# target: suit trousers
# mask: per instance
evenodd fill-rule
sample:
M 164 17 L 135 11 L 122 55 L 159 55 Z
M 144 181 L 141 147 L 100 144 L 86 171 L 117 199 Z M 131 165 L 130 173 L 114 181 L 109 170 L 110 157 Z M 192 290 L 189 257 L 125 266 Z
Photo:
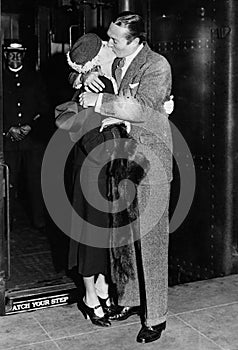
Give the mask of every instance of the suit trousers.
M 163 184 L 141 185 L 138 188 L 138 196 L 140 215 L 140 239 L 134 243 L 134 255 L 133 260 L 134 268 L 137 272 L 136 278 L 127 282 L 125 289 L 125 293 L 119 300 L 119 304 L 129 306 L 134 306 L 141 305 L 143 312 L 142 317 L 142 321 L 148 326 L 156 325 L 165 321 L 167 314 L 168 292 L 168 255 L 169 233 L 169 223 L 168 210 L 170 190 L 170 182 Z

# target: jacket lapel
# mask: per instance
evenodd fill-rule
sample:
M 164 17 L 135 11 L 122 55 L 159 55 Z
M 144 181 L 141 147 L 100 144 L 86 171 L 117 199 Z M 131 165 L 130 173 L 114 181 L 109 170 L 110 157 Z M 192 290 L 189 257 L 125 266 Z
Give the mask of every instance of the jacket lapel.
M 119 92 L 125 88 L 127 89 L 129 84 L 131 83 L 134 78 L 135 78 L 139 71 L 141 66 L 144 65 L 147 59 L 148 52 L 151 50 L 146 42 L 143 48 L 133 60 L 127 70 L 122 80 L 119 90 Z

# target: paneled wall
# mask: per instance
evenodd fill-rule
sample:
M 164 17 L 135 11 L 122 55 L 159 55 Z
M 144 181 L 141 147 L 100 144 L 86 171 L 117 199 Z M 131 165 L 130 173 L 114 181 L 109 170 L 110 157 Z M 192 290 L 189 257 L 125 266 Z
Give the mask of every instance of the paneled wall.
M 236 51 L 238 21 L 237 12 L 237 1 L 188 1 L 184 0 L 178 3 L 152 0 L 148 1 L 151 44 L 156 51 L 167 57 L 172 66 L 173 78 L 173 93 L 175 97 L 175 110 L 170 119 L 181 132 L 188 145 L 193 158 L 196 172 L 196 187 L 194 200 L 187 217 L 179 228 L 170 235 L 170 284 L 209 278 L 237 272 L 237 183 L 237 143 L 235 139 L 237 125 L 237 97 L 234 92 L 237 85 L 237 71 L 238 67 Z M 177 203 L 181 181 L 176 163 L 174 169 L 174 180 L 172 184 L 171 217 Z M 175 139 L 174 150 L 176 158 L 186 159 L 187 154 L 179 154 L 180 150 Z

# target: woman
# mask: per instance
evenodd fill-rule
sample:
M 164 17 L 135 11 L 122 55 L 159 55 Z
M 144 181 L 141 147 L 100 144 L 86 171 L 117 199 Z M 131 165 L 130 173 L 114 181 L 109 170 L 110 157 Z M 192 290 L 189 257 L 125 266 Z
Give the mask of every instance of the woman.
M 77 267 L 78 273 L 82 275 L 85 287 L 85 299 L 79 302 L 78 306 L 85 316 L 89 316 L 92 322 L 99 326 L 110 326 L 110 322 L 107 317 L 109 313 L 114 311 L 110 301 L 106 279 L 108 275 L 108 255 L 109 223 L 110 219 L 107 198 L 107 190 L 108 167 L 106 164 L 114 150 L 114 143 L 107 144 L 104 142 L 122 135 L 126 136 L 125 124 L 108 127 L 104 130 L 100 131 L 101 124 L 103 117 L 94 111 L 92 107 L 86 110 L 79 106 L 78 97 L 84 88 L 84 81 L 89 73 L 99 75 L 105 86 L 104 92 L 115 93 L 115 84 L 110 75 L 111 65 L 115 56 L 109 47 L 95 34 L 89 33 L 78 39 L 68 54 L 68 62 L 70 66 L 76 73 L 71 74 L 71 81 L 77 90 L 71 101 L 56 107 L 56 124 L 60 128 L 70 131 L 72 137 L 78 140 L 75 146 L 74 167 L 73 206 L 77 214 L 72 219 L 71 237 L 73 237 L 70 244 L 69 257 L 69 268 Z M 99 210 L 89 203 L 95 199 L 95 189 L 97 185 L 106 202 L 102 205 L 100 196 L 96 204 Z M 77 215 L 84 219 L 78 224 Z M 86 165 L 82 169 L 83 164 L 86 159 Z

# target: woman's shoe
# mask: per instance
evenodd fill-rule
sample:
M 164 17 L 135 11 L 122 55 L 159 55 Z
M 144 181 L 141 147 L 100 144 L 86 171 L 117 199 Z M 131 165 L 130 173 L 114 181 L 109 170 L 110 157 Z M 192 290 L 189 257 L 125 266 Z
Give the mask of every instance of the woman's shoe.
M 98 305 L 93 308 L 91 308 L 88 306 L 82 301 L 81 301 L 77 303 L 77 306 L 80 311 L 81 311 L 86 319 L 89 317 L 92 323 L 98 326 L 107 327 L 111 326 L 111 324 L 107 316 L 100 317 L 95 314 L 95 310 L 102 306 L 100 305 Z

